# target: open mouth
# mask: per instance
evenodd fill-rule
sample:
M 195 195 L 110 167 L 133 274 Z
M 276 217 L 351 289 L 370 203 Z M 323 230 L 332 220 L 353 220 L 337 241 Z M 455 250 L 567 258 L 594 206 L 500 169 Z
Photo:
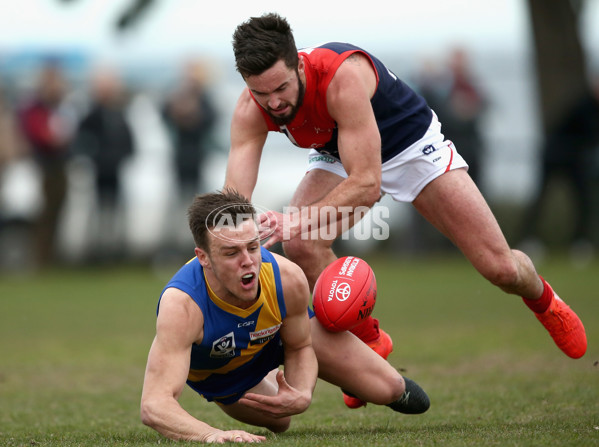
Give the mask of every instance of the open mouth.
M 247 286 L 248 285 L 252 284 L 253 281 L 255 277 L 255 274 L 251 273 L 248 274 L 244 275 L 243 275 L 241 280 L 243 285 Z

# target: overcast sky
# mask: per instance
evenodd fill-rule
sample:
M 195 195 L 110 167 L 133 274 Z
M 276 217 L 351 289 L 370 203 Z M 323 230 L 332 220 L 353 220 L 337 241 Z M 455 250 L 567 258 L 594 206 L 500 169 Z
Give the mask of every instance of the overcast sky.
M 298 46 L 309 46 L 326 40 L 345 40 L 375 50 L 422 48 L 428 51 L 441 50 L 452 44 L 465 44 L 473 48 L 501 48 L 509 51 L 526 49 L 530 44 L 527 12 L 524 0 L 424 0 L 350 1 L 338 2 L 318 0 L 288 2 L 264 0 L 226 0 L 222 1 L 186 0 L 158 0 L 139 26 L 119 38 L 115 36 L 112 26 L 117 16 L 131 0 L 21 0 L 0 2 L 0 50 L 8 51 L 31 47 L 61 48 L 72 47 L 116 58 L 141 57 L 152 55 L 167 57 L 188 53 L 204 53 L 221 57 L 231 57 L 230 40 L 235 27 L 249 17 L 271 11 L 276 11 L 287 17 L 294 29 Z M 599 23 L 599 2 L 591 0 L 585 22 Z M 599 27 L 586 26 L 585 39 L 599 41 Z
M 157 0 L 138 27 L 120 35 L 114 32 L 114 23 L 119 15 L 133 0 L 21 0 L 0 2 L 0 52 L 10 52 L 25 49 L 77 49 L 103 60 L 126 61 L 155 58 L 159 60 L 200 55 L 232 60 L 231 37 L 236 26 L 250 17 L 274 10 L 289 19 L 299 48 L 330 40 L 349 41 L 375 53 L 396 51 L 400 54 L 417 50 L 428 55 L 442 54 L 454 45 L 461 45 L 473 51 L 495 51 L 522 52 L 530 49 L 531 41 L 526 0 L 377 0 L 363 1 L 347 0 L 343 2 L 319 0 L 288 1 L 249 0 Z M 587 13 L 583 19 L 583 42 L 599 45 L 599 27 L 589 25 L 599 23 L 599 1 L 588 0 Z

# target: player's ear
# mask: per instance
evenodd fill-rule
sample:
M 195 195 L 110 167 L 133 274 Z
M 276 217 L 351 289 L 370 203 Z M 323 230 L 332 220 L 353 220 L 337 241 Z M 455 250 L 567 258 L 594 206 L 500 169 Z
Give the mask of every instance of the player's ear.
M 299 56 L 298 65 L 298 71 L 303 72 L 304 70 L 305 64 L 304 60 L 304 56 Z
M 210 266 L 209 258 L 208 253 L 204 250 L 200 248 L 196 247 L 194 251 L 197 258 L 202 266 L 202 267 L 206 268 Z

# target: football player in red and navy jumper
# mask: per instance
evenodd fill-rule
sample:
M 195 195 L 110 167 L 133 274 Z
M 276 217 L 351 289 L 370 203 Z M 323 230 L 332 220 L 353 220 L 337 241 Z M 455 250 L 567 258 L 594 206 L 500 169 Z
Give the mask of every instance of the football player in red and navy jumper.
M 413 91 L 379 60 L 367 51 L 346 43 L 329 43 L 297 51 L 292 31 L 287 20 L 273 12 L 247 20 L 238 26 L 233 35 L 233 47 L 237 68 L 246 84 L 234 110 L 231 126 L 231 141 L 225 183 L 250 199 L 256 184 L 263 146 L 270 131 L 284 132 L 294 145 L 308 150 L 308 169 L 291 199 L 288 216 L 270 210 L 262 219 L 272 225 L 265 248 L 282 241 L 285 254 L 303 269 L 312 288 L 319 275 L 336 257 L 331 248 L 334 241 L 330 234 L 339 237 L 346 228 L 345 210 L 369 209 L 386 193 L 397 201 L 408 202 L 457 246 L 480 274 L 507 293 L 520 296 L 566 355 L 576 359 L 585 355 L 587 344 L 585 330 L 579 318 L 538 274 L 530 258 L 522 251 L 511 249 L 487 203 L 467 172 L 467 164 L 450 140 L 445 139 L 436 116 L 423 99 Z M 358 331 L 363 341 L 376 344 L 382 335 L 373 318 Z M 321 213 L 322 209 L 337 210 L 337 215 Z

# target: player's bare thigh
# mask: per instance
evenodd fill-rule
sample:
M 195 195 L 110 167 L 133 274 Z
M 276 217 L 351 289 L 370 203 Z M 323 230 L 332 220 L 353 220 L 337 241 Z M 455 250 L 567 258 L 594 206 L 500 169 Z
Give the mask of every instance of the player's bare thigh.
M 445 173 L 430 182 L 419 194 L 413 202 L 414 207 L 430 222 L 451 240 L 483 275 L 488 263 L 498 260 L 501 256 L 511 257 L 511 251 L 503 234 L 493 214 L 482 195 L 465 169 L 457 169 Z
M 298 208 L 315 203 L 324 197 L 340 183 L 345 179 L 334 173 L 321 169 L 312 169 L 302 179 L 297 188 L 292 198 L 290 205 Z
M 317 168 L 312 168 L 304 177 L 300 183 L 290 203 L 290 207 L 300 209 L 310 205 L 319 201 L 342 182 L 346 178 L 328 170 Z M 361 206 L 357 214 L 352 209 L 336 210 L 342 214 L 337 215 L 337 219 L 329 222 L 335 222 L 334 227 L 330 224 L 324 229 L 320 228 L 313 231 L 309 237 L 304 239 L 302 242 L 310 241 L 317 245 L 328 247 L 332 244 L 333 240 L 349 228 L 353 227 L 364 215 L 367 209 Z M 331 209 L 317 211 L 320 218 L 324 215 L 330 218 Z M 325 240 L 320 236 L 326 235 Z
M 319 363 L 319 378 L 336 385 L 369 402 L 382 405 L 387 404 L 399 398 L 405 389 L 402 377 L 389 363 L 351 333 L 347 331 L 336 333 L 325 330 L 315 317 L 310 320 L 313 345 Z

